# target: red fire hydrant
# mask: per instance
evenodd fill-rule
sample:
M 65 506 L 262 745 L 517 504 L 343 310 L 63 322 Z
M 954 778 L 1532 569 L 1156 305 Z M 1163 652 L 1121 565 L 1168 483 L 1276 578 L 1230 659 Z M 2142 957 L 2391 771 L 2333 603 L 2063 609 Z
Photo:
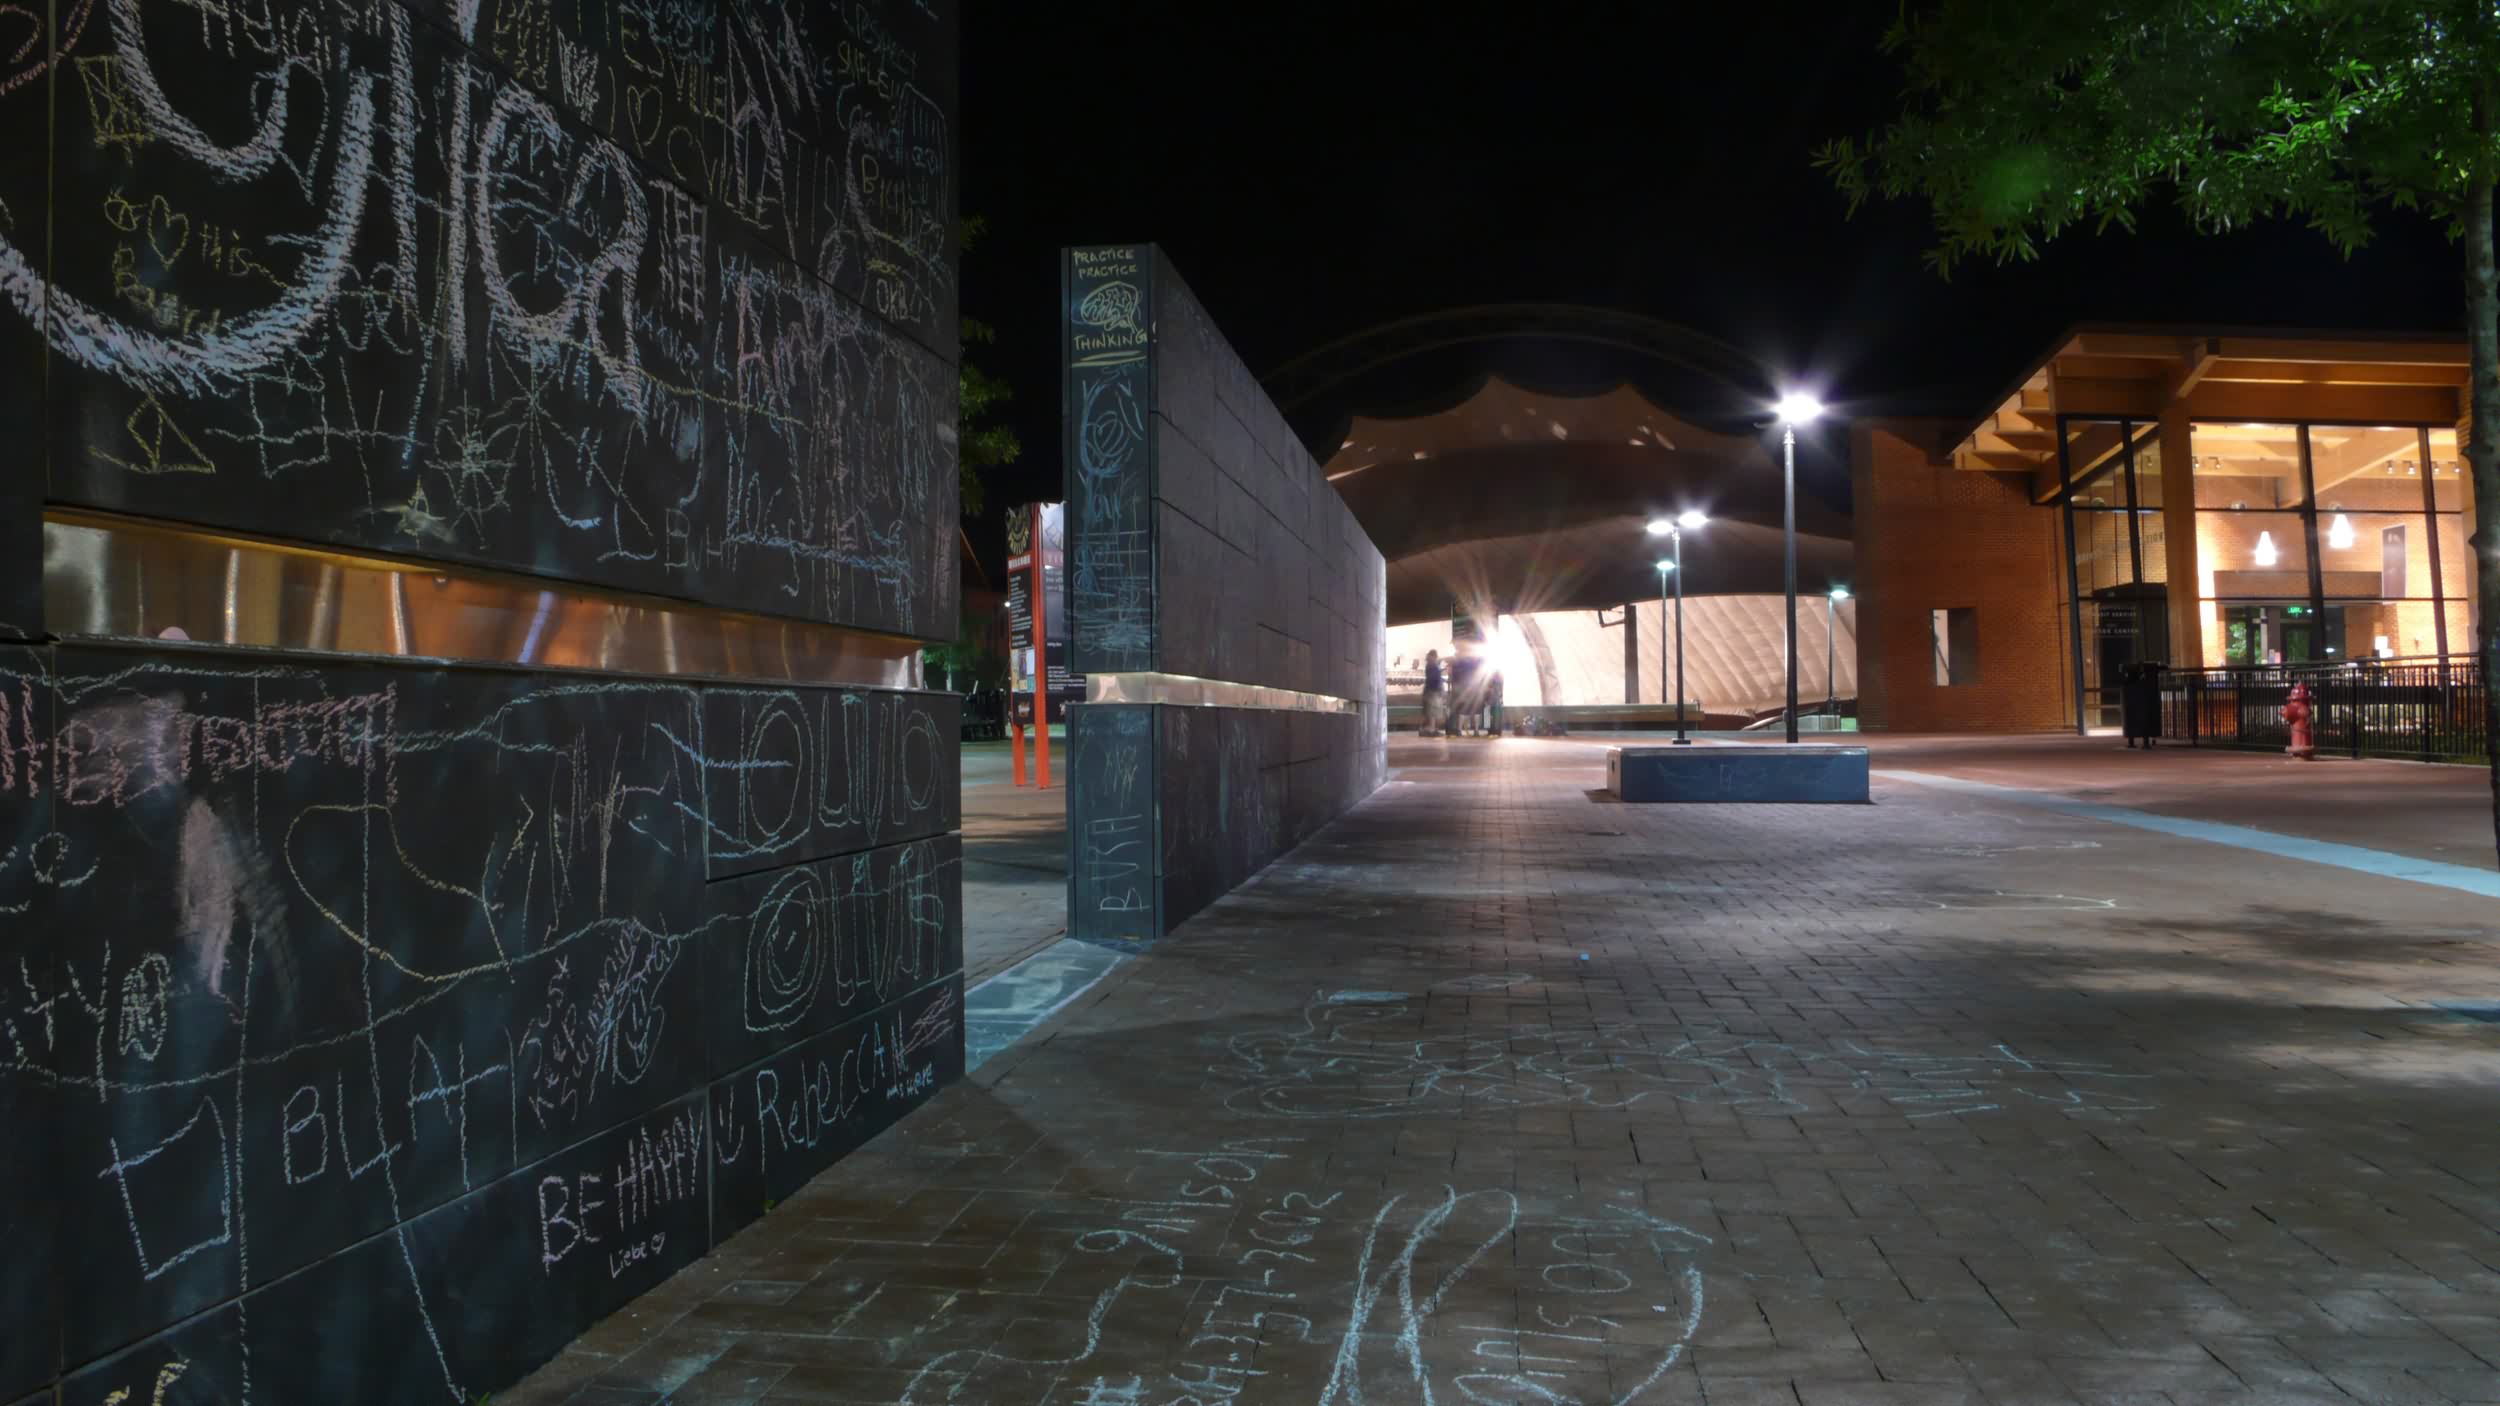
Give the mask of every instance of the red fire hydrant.
M 2290 744 L 2286 751 L 2294 758 L 2306 760 L 2313 759 L 2315 750 L 2312 729 L 2313 714 L 2309 692 L 2305 683 L 2294 684 L 2282 714 L 2290 729 Z

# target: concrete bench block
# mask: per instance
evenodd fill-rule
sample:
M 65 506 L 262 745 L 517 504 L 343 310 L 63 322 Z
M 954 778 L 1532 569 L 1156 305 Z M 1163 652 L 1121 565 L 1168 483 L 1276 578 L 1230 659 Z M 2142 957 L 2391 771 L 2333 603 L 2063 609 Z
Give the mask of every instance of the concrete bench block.
M 1620 801 L 1638 803 L 1865 804 L 1871 802 L 1869 753 L 1865 747 L 1828 744 L 1747 744 L 1621 746 L 1608 751 L 1608 788 Z

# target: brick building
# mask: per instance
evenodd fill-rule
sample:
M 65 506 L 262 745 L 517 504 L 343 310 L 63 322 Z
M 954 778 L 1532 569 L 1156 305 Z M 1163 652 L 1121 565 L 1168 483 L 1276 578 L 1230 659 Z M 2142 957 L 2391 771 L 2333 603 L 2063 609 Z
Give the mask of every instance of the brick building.
M 2064 336 L 1975 422 L 1871 421 L 1855 425 L 1852 442 L 1861 726 L 1898 731 L 2030 731 L 2116 725 L 2120 670 L 2138 661 L 2191 669 L 2473 653 L 2470 481 L 2460 450 L 2467 360 L 2464 339 L 2090 326 Z

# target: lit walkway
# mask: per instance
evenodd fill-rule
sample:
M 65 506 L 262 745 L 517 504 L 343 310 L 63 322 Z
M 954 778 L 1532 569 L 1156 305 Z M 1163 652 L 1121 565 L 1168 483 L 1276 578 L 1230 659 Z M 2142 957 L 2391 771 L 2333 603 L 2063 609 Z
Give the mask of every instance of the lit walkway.
M 498 1402 L 942 1402 L 973 1406 L 1471 1402 L 2387 1402 L 2500 1400 L 2500 1027 L 2440 1003 L 2500 1004 L 2500 938 L 2488 898 L 2174 837 L 1987 794 L 1880 779 L 1875 808 L 1687 809 L 1606 804 L 1596 744 L 1398 744 L 1389 789 L 1150 955 L 1120 965 L 972 1077 Z
M 1054 942 L 1065 931 L 1067 867 L 1065 811 L 1064 739 L 1055 739 L 1053 787 L 1014 786 L 1008 743 L 967 744 L 962 757 L 966 957 L 967 982 L 976 984 L 1019 963 Z

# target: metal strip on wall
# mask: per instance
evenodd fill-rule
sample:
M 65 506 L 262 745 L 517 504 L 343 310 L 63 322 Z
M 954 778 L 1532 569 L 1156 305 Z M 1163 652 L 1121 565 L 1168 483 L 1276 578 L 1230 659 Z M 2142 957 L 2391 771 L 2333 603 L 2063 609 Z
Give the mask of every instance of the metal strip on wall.
M 894 688 L 920 687 L 920 641 L 488 571 L 343 553 L 93 514 L 48 513 L 44 525 L 44 624 L 54 636 L 147 642 L 174 641 L 560 670 Z
M 1358 701 L 1335 696 L 1159 673 L 1088 674 L 1086 702 L 1246 708 L 1325 713 L 1355 713 L 1363 706 Z

